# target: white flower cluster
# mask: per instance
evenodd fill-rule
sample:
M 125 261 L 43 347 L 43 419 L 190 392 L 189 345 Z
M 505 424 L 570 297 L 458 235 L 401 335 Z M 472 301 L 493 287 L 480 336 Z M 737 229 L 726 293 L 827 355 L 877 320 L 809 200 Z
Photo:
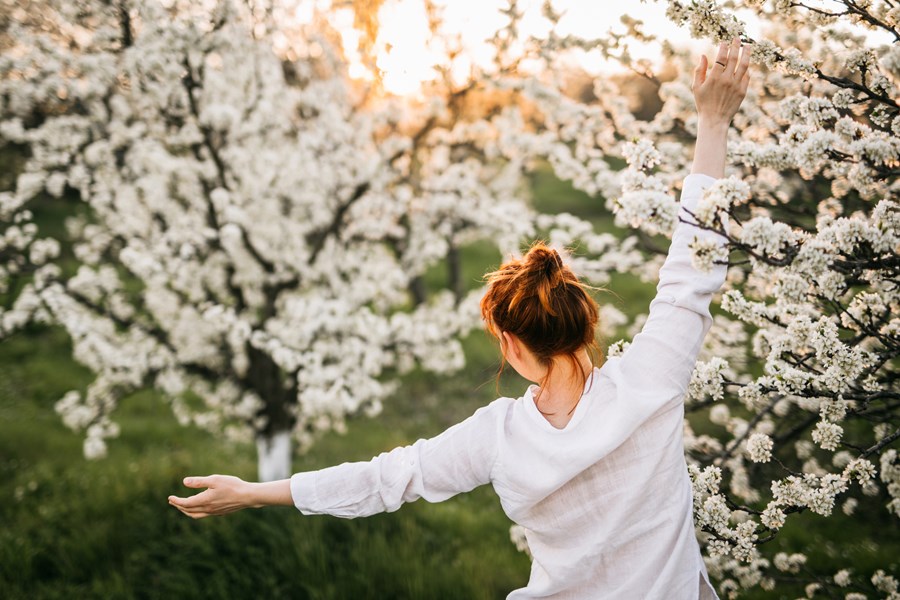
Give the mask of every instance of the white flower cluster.
M 621 180 L 622 193 L 615 201 L 612 208 L 615 215 L 615 223 L 620 226 L 638 227 L 650 234 L 663 233 L 670 236 L 676 225 L 679 205 L 670 194 L 666 183 L 659 177 L 643 172 L 639 166 L 630 164 L 628 169 L 623 172 Z M 631 153 L 633 160 L 644 161 L 644 157 Z
M 774 222 L 767 216 L 757 216 L 744 223 L 741 228 L 740 241 L 753 250 L 760 252 L 770 257 L 780 258 L 784 256 L 784 252 L 796 244 L 798 240 L 794 231 L 787 224 Z
M 728 506 L 726 498 L 719 490 L 723 473 L 716 467 L 707 467 L 701 470 L 695 464 L 688 467 L 693 489 L 695 523 L 703 530 L 712 533 L 715 537 L 708 545 L 710 556 L 714 558 L 721 558 L 731 555 L 739 562 L 750 563 L 759 558 L 755 543 L 758 539 L 756 523 L 752 520 L 741 520 L 732 527 L 731 522 L 734 514 Z
M 510 539 L 518 551 L 523 552 L 531 556 L 527 538 L 527 533 L 525 528 L 519 525 L 514 525 L 510 527 Z
M 708 237 L 695 237 L 693 241 L 689 243 L 692 254 L 691 258 L 693 267 L 702 272 L 710 272 L 716 264 L 721 264 L 728 261 L 728 247 L 713 239 Z
M 769 436 L 763 433 L 754 433 L 747 441 L 747 451 L 751 460 L 757 463 L 762 463 L 769 462 L 772 456 L 771 452 L 773 448 L 773 441 Z
M 661 155 L 654 146 L 648 139 L 642 139 L 634 142 L 630 142 L 625 144 L 622 149 L 622 154 L 630 168 L 643 171 L 651 169 L 660 163 L 661 159 Z
M 883 453 L 880 460 L 880 479 L 884 483 L 891 498 L 887 508 L 895 515 L 900 517 L 900 460 L 898 460 L 898 451 L 892 448 Z
M 705 190 L 698 204 L 694 215 L 698 222 L 707 226 L 720 226 L 717 216 L 719 212 L 730 210 L 734 206 L 744 202 L 749 198 L 750 192 L 749 186 L 746 182 L 733 177 L 719 179 Z
M 56 239 L 39 237 L 38 225 L 33 221 L 33 214 L 25 204 L 42 189 L 43 173 L 29 172 L 18 176 L 16 192 L 0 192 L 0 296 L 9 293 L 15 280 L 30 273 L 35 273 L 34 281 L 24 286 L 11 306 L 0 308 L 0 340 L 14 332 L 32 319 L 47 321 L 47 316 L 35 290 L 55 279 L 59 272 L 58 267 L 51 262 L 60 255 L 61 245 Z M 2 143 L 5 129 L 0 126 L 0 143 Z
M 801 477 L 795 476 L 790 476 L 780 481 L 772 482 L 772 491 L 774 500 L 778 505 L 787 506 L 805 507 L 818 514 L 829 517 L 834 506 L 836 496 L 847 489 L 848 481 L 841 476 L 832 474 L 818 475 L 807 473 Z
M 713 401 L 721 400 L 724 394 L 723 383 L 724 378 L 723 372 L 727 370 L 729 365 L 723 358 L 715 357 L 705 362 L 698 362 L 693 372 L 688 388 L 687 401 L 699 402 L 708 397 Z
M 744 24 L 733 15 L 729 15 L 713 0 L 699 0 L 693 1 L 689 4 L 673 0 L 669 0 L 666 15 L 672 21 L 679 25 L 686 22 L 689 26 L 693 37 L 700 38 L 710 38 L 716 41 L 729 41 L 733 38 L 740 36 L 744 29 Z

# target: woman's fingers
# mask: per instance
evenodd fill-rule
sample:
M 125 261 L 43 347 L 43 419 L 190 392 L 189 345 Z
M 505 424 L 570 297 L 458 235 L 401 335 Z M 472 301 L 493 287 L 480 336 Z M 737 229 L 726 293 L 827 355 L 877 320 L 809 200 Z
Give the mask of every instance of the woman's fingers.
M 750 75 L 749 71 L 745 71 L 740 81 L 739 88 L 742 98 L 746 93 L 749 86 Z
M 740 80 L 749 65 L 749 55 L 745 47 L 742 53 L 742 45 L 739 37 L 734 37 L 730 44 L 724 42 L 720 43 L 718 49 L 713 70 L 713 75 L 730 75 Z
M 729 52 L 729 45 L 723 42 L 719 44 L 716 58 L 713 67 L 713 73 L 719 73 L 724 72 L 727 64 Z
M 715 60 L 710 75 L 714 77 L 727 74 L 744 84 L 743 79 L 748 70 L 750 53 L 746 46 L 742 46 L 740 38 L 735 37 L 730 44 L 724 43 L 719 44 Z M 695 70 L 691 89 L 696 90 L 709 78 L 707 74 L 708 66 L 708 61 L 705 55 L 701 55 L 699 63 Z
M 705 74 L 706 59 L 702 58 L 693 78 L 692 88 L 700 120 L 711 124 L 729 123 L 739 109 L 749 84 L 749 48 L 742 47 L 740 38 L 734 38 L 730 44 L 720 44 L 717 53 L 716 64 L 711 64 L 711 73 Z
M 185 514 L 194 518 L 225 514 L 239 510 L 248 506 L 242 491 L 245 486 L 243 481 L 236 477 L 219 475 L 211 475 L 205 477 L 187 476 L 183 482 L 185 486 L 192 488 L 208 488 L 194 495 L 182 498 L 171 494 L 168 498 L 169 503 Z
M 201 477 L 193 476 L 184 478 L 183 483 L 186 487 L 195 488 L 210 487 L 212 480 L 212 476 Z
M 730 44 L 727 65 L 725 72 L 728 74 L 735 75 L 741 48 L 741 43 L 739 38 L 735 36 Z
M 187 508 L 197 508 L 212 500 L 211 495 L 212 490 L 208 490 L 195 495 L 182 499 L 178 498 L 178 505 Z
M 195 519 L 210 516 L 210 506 L 205 503 L 202 499 L 198 501 L 199 495 L 187 498 L 181 498 L 173 496 L 169 496 L 169 503 L 184 514 Z
M 695 90 L 706 80 L 706 76 L 708 65 L 707 59 L 705 55 L 701 55 L 698 65 L 694 72 L 694 76 L 693 80 L 692 89 Z
M 176 505 L 176 508 L 185 515 L 195 519 L 202 518 L 210 516 L 210 514 L 199 510 L 195 510 L 185 509 L 180 507 Z
M 196 507 L 198 503 L 195 499 L 197 497 L 190 497 L 184 498 L 173 496 L 169 496 L 169 503 L 177 508 L 182 509 L 192 509 Z
M 742 84 L 746 74 L 747 74 L 750 62 L 750 56 L 751 52 L 749 46 L 743 46 L 742 48 L 740 60 L 736 69 L 735 76 L 737 79 L 741 80 Z

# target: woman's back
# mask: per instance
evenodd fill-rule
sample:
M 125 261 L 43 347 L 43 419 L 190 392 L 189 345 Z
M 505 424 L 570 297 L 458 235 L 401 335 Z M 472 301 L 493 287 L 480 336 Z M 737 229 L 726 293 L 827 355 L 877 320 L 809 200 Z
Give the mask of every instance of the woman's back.
M 683 409 L 681 403 L 670 404 L 639 426 L 627 440 L 607 455 L 582 470 L 583 456 L 577 455 L 592 436 L 592 421 L 601 411 L 593 409 L 617 392 L 616 387 L 597 370 L 597 381 L 581 401 L 584 412 L 556 435 L 552 460 L 527 464 L 516 459 L 520 478 L 527 472 L 529 481 L 519 481 L 525 489 L 519 493 L 507 478 L 505 454 L 517 452 L 516 436 L 524 434 L 532 423 L 517 427 L 517 410 L 527 411 L 529 394 L 510 405 L 507 424 L 512 428 L 501 443 L 494 484 L 507 515 L 525 528 L 533 559 L 531 577 L 527 587 L 510 593 L 509 599 L 545 597 L 571 598 L 696 598 L 699 578 L 704 571 L 693 528 L 691 491 L 684 461 L 682 438 Z M 543 498 L 528 498 L 528 493 L 555 480 L 566 482 Z
M 685 180 L 678 214 L 685 221 L 677 225 L 645 326 L 622 356 L 613 357 L 593 373 L 570 421 L 563 429 L 553 428 L 537 409 L 533 397 L 535 386 L 509 405 L 500 435 L 491 479 L 509 517 L 524 527 L 534 560 L 528 588 L 511 593 L 511 598 L 549 597 L 608 598 L 682 598 L 715 597 L 708 582 L 693 528 L 691 488 L 685 465 L 683 443 L 683 399 L 699 352 L 712 321 L 708 304 L 725 279 L 726 267 L 721 264 L 704 273 L 693 268 L 689 246 L 696 236 L 722 245 L 722 236 L 688 225 L 704 189 L 716 180 L 704 175 L 690 175 Z

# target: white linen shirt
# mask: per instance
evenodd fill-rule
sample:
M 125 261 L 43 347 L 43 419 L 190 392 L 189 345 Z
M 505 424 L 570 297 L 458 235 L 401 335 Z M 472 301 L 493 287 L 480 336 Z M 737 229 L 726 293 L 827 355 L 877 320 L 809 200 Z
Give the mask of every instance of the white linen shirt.
M 395 510 L 418 497 L 434 503 L 491 482 L 508 517 L 524 527 L 533 560 L 528 586 L 509 593 L 508 600 L 538 598 L 707 600 L 717 597 L 709 583 L 692 522 L 692 494 L 683 451 L 683 400 L 699 351 L 712 321 L 709 309 L 711 298 L 724 282 L 726 267 L 719 264 L 706 274 L 693 268 L 688 243 L 696 236 L 724 243 L 724 237 L 687 223 L 678 222 L 645 325 L 622 356 L 611 357 L 588 378 L 584 392 L 567 426 L 557 429 L 540 414 L 533 401 L 534 384 L 520 398 L 499 398 L 435 437 L 384 453 L 367 462 L 346 463 L 317 471 L 293 474 L 289 483 L 294 504 L 304 514 L 327 514 L 348 518 Z M 684 179 L 679 217 L 694 222 L 684 209 L 693 212 L 702 193 L 716 179 L 694 173 Z

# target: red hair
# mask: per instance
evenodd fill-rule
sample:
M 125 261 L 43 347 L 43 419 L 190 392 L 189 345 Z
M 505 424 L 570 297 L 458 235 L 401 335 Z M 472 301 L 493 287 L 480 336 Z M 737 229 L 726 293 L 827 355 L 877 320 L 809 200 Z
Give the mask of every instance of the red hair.
M 594 336 L 599 318 L 599 310 L 596 301 L 587 293 L 587 288 L 563 262 L 557 251 L 537 240 L 521 259 L 512 259 L 502 264 L 499 269 L 483 276 L 489 286 L 480 304 L 486 330 L 502 343 L 501 332 L 513 333 L 525 345 L 548 370 L 541 387 L 550 375 L 555 357 L 566 357 L 576 366 L 581 366 L 576 354 L 582 349 L 587 349 L 593 363 L 602 354 Z M 505 363 L 505 356 L 501 361 L 498 380 Z

